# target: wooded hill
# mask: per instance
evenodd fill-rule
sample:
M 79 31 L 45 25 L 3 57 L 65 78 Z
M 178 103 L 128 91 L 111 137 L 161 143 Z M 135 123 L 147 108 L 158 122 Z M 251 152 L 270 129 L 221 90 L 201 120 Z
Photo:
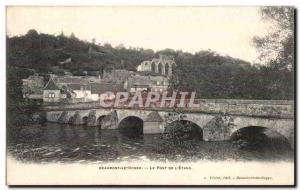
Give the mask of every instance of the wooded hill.
M 293 71 L 285 69 L 278 70 L 267 66 L 253 66 L 249 63 L 245 61 L 227 56 L 223 56 L 211 50 L 200 51 L 194 54 L 170 49 L 161 50 L 156 52 L 150 49 L 134 48 L 126 48 L 123 46 L 113 47 L 109 44 L 98 44 L 80 40 L 74 34 L 67 36 L 63 34 L 57 35 L 43 34 L 33 30 L 29 30 L 26 35 L 21 36 L 7 37 L 7 65 L 10 69 L 15 68 L 33 72 L 63 74 L 66 69 L 76 75 L 95 75 L 102 74 L 103 70 L 120 69 L 125 69 L 135 71 L 137 66 L 144 60 L 150 60 L 162 54 L 173 56 L 177 65 L 174 71 L 174 75 L 171 81 L 174 88 L 185 90 L 197 90 L 197 95 L 201 98 L 262 99 L 293 99 Z M 59 63 L 71 57 L 71 61 L 64 64 Z

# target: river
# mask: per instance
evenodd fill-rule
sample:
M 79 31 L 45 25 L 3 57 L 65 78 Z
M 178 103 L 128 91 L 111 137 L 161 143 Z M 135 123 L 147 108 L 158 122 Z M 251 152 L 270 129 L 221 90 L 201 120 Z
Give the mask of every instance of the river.
M 91 162 L 107 161 L 111 162 L 118 161 L 183 161 L 188 162 L 201 160 L 212 161 L 292 161 L 294 154 L 292 149 L 281 143 L 275 142 L 271 144 L 264 142 L 247 143 L 247 141 L 227 141 L 209 142 L 198 140 L 192 140 L 179 142 L 162 139 L 161 135 L 142 135 L 138 137 L 131 137 L 118 130 L 101 130 L 96 127 L 90 127 L 51 123 L 47 123 L 43 125 L 35 125 L 17 128 L 13 133 L 8 132 L 7 145 L 8 154 L 19 160 L 26 162 L 37 162 L 41 163 L 56 162 L 80 162 L 84 163 Z

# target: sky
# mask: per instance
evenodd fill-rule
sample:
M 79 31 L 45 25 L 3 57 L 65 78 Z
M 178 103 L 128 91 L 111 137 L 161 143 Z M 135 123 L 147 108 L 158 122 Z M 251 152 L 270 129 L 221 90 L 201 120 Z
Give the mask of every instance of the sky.
M 58 35 L 63 31 L 65 35 L 69 35 L 73 32 L 79 39 L 90 41 L 95 38 L 97 43 L 109 43 L 115 46 L 121 44 L 127 47 L 136 47 L 149 48 L 155 50 L 160 50 L 168 48 L 194 53 L 198 51 L 211 49 L 223 55 L 227 55 L 254 63 L 256 61 L 259 54 L 251 42 L 254 36 L 263 36 L 270 30 L 271 24 L 261 19 L 258 7 L 103 7 L 41 7 L 20 6 L 18 7 L 13 7 L 7 7 L 6 17 L 7 21 L 6 33 L 10 36 L 26 34 L 29 29 L 36 29 L 38 32 Z

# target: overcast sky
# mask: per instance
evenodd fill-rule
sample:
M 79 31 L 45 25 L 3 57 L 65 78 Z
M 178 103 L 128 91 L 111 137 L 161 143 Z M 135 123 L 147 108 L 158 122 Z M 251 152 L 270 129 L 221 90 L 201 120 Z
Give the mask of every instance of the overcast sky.
M 193 53 L 202 50 L 210 49 L 219 53 L 246 60 L 252 62 L 256 60 L 258 54 L 251 41 L 254 35 L 264 35 L 271 25 L 262 20 L 259 13 L 259 8 L 255 7 L 148 7 L 7 7 L 7 34 L 11 36 L 16 35 L 24 34 L 30 29 L 36 29 L 39 33 L 60 34 L 62 30 L 66 36 L 73 32 L 78 38 L 90 41 L 95 38 L 98 43 L 109 43 L 115 46 L 122 44 L 126 47 L 137 47 L 150 48 L 156 50 L 171 48 L 177 50 L 181 50 Z

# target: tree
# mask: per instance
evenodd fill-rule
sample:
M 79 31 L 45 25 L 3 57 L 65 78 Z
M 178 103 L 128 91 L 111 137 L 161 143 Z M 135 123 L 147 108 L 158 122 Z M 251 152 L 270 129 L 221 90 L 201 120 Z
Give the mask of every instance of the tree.
M 26 36 L 29 38 L 38 38 L 38 34 L 39 35 L 37 31 L 33 29 L 31 29 L 27 32 Z
M 39 35 L 37 31 L 33 29 L 32 29 L 28 31 L 26 35 L 27 39 L 27 45 L 29 48 L 33 48 L 34 49 L 40 47 L 40 39 Z
M 7 121 L 7 125 L 11 127 L 25 125 L 31 123 L 33 123 L 32 114 L 40 110 L 41 102 L 36 100 L 28 99 L 23 98 L 22 91 L 22 79 L 27 78 L 28 76 L 33 74 L 33 72 L 29 70 L 24 69 L 20 69 L 12 67 L 8 67 L 7 70 Z
M 260 11 L 263 19 L 270 22 L 274 24 L 271 32 L 265 36 L 262 37 L 258 36 L 254 37 L 253 41 L 255 45 L 261 53 L 260 57 L 259 57 L 261 61 L 266 63 L 274 68 L 283 69 L 283 68 L 292 69 L 294 61 L 294 7 L 263 7 Z
M 266 66 L 261 66 L 259 71 L 261 75 L 261 80 L 264 84 L 265 89 L 268 94 L 272 95 L 272 99 L 293 99 L 294 91 L 294 23 L 294 7 L 264 7 L 260 10 L 262 18 L 263 19 L 274 24 L 271 32 L 265 36 L 261 37 L 256 36 L 253 40 L 256 47 L 261 53 L 260 57 L 259 57 L 262 62 L 266 63 Z
M 71 39 L 77 39 L 74 33 L 72 32 L 70 36 Z

